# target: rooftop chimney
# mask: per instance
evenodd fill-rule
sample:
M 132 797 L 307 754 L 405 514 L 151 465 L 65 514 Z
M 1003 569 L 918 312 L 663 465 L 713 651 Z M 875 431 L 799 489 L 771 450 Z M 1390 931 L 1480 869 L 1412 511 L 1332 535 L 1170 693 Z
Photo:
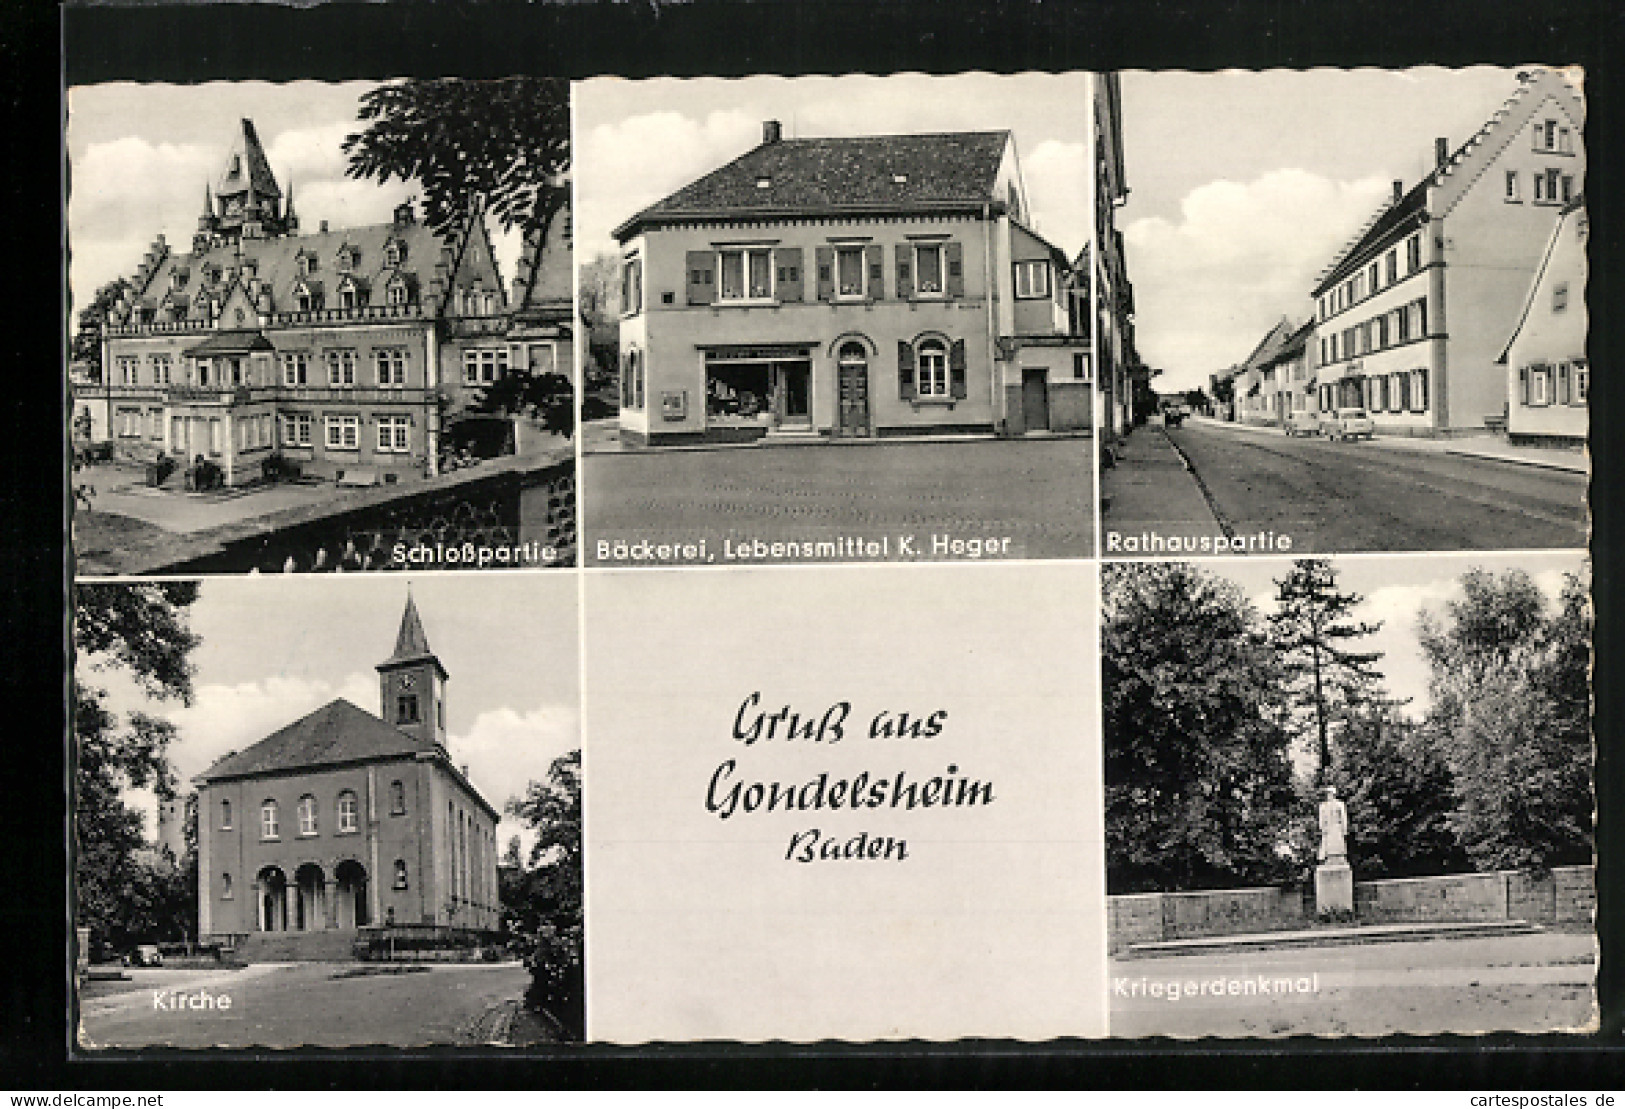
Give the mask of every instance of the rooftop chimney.
M 768 120 L 763 122 L 763 145 L 778 143 L 782 137 L 782 128 L 779 120 Z
M 1404 192 L 1402 180 L 1396 179 L 1392 183 L 1392 192 L 1393 202 L 1397 204 L 1403 199 Z
M 329 232 L 329 225 L 327 219 L 319 220 L 319 229 L 320 233 L 325 234 Z
M 1449 158 L 1449 140 L 1445 137 L 1437 137 L 1435 140 L 1435 148 L 1436 166 L 1441 167 L 1445 165 Z

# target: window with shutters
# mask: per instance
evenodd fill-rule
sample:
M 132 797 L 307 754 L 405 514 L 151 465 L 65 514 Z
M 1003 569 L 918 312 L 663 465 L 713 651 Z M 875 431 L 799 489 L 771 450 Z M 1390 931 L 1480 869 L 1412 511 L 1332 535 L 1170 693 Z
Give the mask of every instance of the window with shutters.
M 914 249 L 915 271 L 914 291 L 918 297 L 940 297 L 945 293 L 943 248 L 940 244 L 917 244 Z
M 720 279 L 719 299 L 724 302 L 769 301 L 773 296 L 773 273 L 771 251 L 768 247 L 734 248 L 718 251 L 717 268 Z
M 1588 403 L 1589 383 L 1589 376 L 1588 363 L 1584 360 L 1575 360 L 1572 364 L 1573 380 L 1571 394 L 1571 403 L 1577 405 L 1584 405 Z
M 1406 242 L 1407 272 L 1414 273 L 1421 269 L 1421 236 L 1419 232 L 1409 237 Z
M 1541 365 L 1531 366 L 1529 373 L 1529 388 L 1528 405 L 1536 407 L 1546 406 L 1550 404 L 1550 372 L 1547 366 Z
M 836 298 L 847 299 L 863 299 L 866 295 L 867 285 L 864 247 L 860 245 L 850 246 L 836 246 L 835 251 Z
M 949 394 L 947 351 L 943 343 L 933 339 L 921 343 L 916 353 L 916 395 L 921 398 L 947 398 Z
M 623 262 L 621 277 L 621 315 L 626 316 L 636 316 L 643 310 L 643 269 L 641 257 L 634 255 L 626 258 Z

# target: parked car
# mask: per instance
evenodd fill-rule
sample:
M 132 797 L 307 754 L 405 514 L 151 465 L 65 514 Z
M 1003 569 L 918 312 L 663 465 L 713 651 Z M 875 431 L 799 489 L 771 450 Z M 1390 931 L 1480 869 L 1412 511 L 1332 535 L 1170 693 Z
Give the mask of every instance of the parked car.
M 141 944 L 135 946 L 125 958 L 126 966 L 157 967 L 163 965 L 163 956 L 156 944 Z
M 1334 412 L 1322 414 L 1319 431 L 1329 439 L 1340 440 L 1363 437 L 1370 439 L 1374 437 L 1374 425 L 1367 412 L 1362 407 L 1337 408 Z
M 1320 414 L 1314 411 L 1305 410 L 1289 412 L 1283 424 L 1284 433 L 1291 437 L 1304 436 L 1312 436 L 1320 434 Z

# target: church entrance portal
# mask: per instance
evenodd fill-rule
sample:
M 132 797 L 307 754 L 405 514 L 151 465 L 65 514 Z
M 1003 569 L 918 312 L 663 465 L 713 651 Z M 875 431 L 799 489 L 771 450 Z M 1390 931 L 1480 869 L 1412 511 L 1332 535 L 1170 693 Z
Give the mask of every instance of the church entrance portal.
M 335 869 L 336 890 L 335 905 L 337 927 L 344 929 L 352 929 L 370 924 L 368 909 L 367 875 L 362 865 L 353 860 L 344 860 Z
M 279 867 L 269 866 L 260 871 L 256 881 L 258 897 L 258 924 L 261 931 L 286 931 L 289 923 L 286 875 Z

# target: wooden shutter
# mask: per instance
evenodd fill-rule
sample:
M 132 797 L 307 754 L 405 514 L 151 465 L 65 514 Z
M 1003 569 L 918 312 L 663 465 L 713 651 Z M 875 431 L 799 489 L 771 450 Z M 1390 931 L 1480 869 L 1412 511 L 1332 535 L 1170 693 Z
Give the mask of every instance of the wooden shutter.
M 687 303 L 691 305 L 712 305 L 716 299 L 715 254 L 711 251 L 689 251 L 686 255 L 687 281 Z
M 955 242 L 949 242 L 944 245 L 944 254 L 946 273 L 945 287 L 947 296 L 951 298 L 962 298 L 964 294 L 964 273 L 962 244 Z
M 1525 366 L 1519 368 L 1519 379 L 1520 383 L 1521 403 L 1527 407 L 1530 403 L 1531 390 L 1530 385 L 1530 366 Z
M 1570 402 L 1570 377 L 1569 370 L 1571 365 L 1567 362 L 1557 363 L 1556 372 L 1557 379 L 1555 403 L 1565 405 Z
M 952 398 L 958 400 L 966 399 L 968 395 L 966 343 L 962 338 L 953 341 L 949 354 L 950 390 Z
M 896 295 L 898 299 L 911 299 L 913 295 L 912 258 L 913 246 L 905 243 L 895 246 L 896 286 Z
M 817 271 L 816 278 L 817 298 L 821 301 L 829 301 L 833 299 L 834 285 L 833 267 L 834 263 L 834 252 L 832 247 L 820 246 L 815 249 L 815 256 Z
M 877 244 L 870 244 L 864 247 L 865 264 L 867 271 L 867 285 L 868 299 L 873 300 L 885 299 L 884 282 L 883 247 Z
M 775 262 L 777 266 L 777 287 L 778 299 L 782 302 L 801 302 L 804 298 L 804 278 L 802 266 L 802 248 L 783 248 L 775 251 Z
M 898 375 L 899 395 L 902 400 L 911 401 L 916 399 L 915 355 L 913 347 L 908 341 L 898 340 Z

